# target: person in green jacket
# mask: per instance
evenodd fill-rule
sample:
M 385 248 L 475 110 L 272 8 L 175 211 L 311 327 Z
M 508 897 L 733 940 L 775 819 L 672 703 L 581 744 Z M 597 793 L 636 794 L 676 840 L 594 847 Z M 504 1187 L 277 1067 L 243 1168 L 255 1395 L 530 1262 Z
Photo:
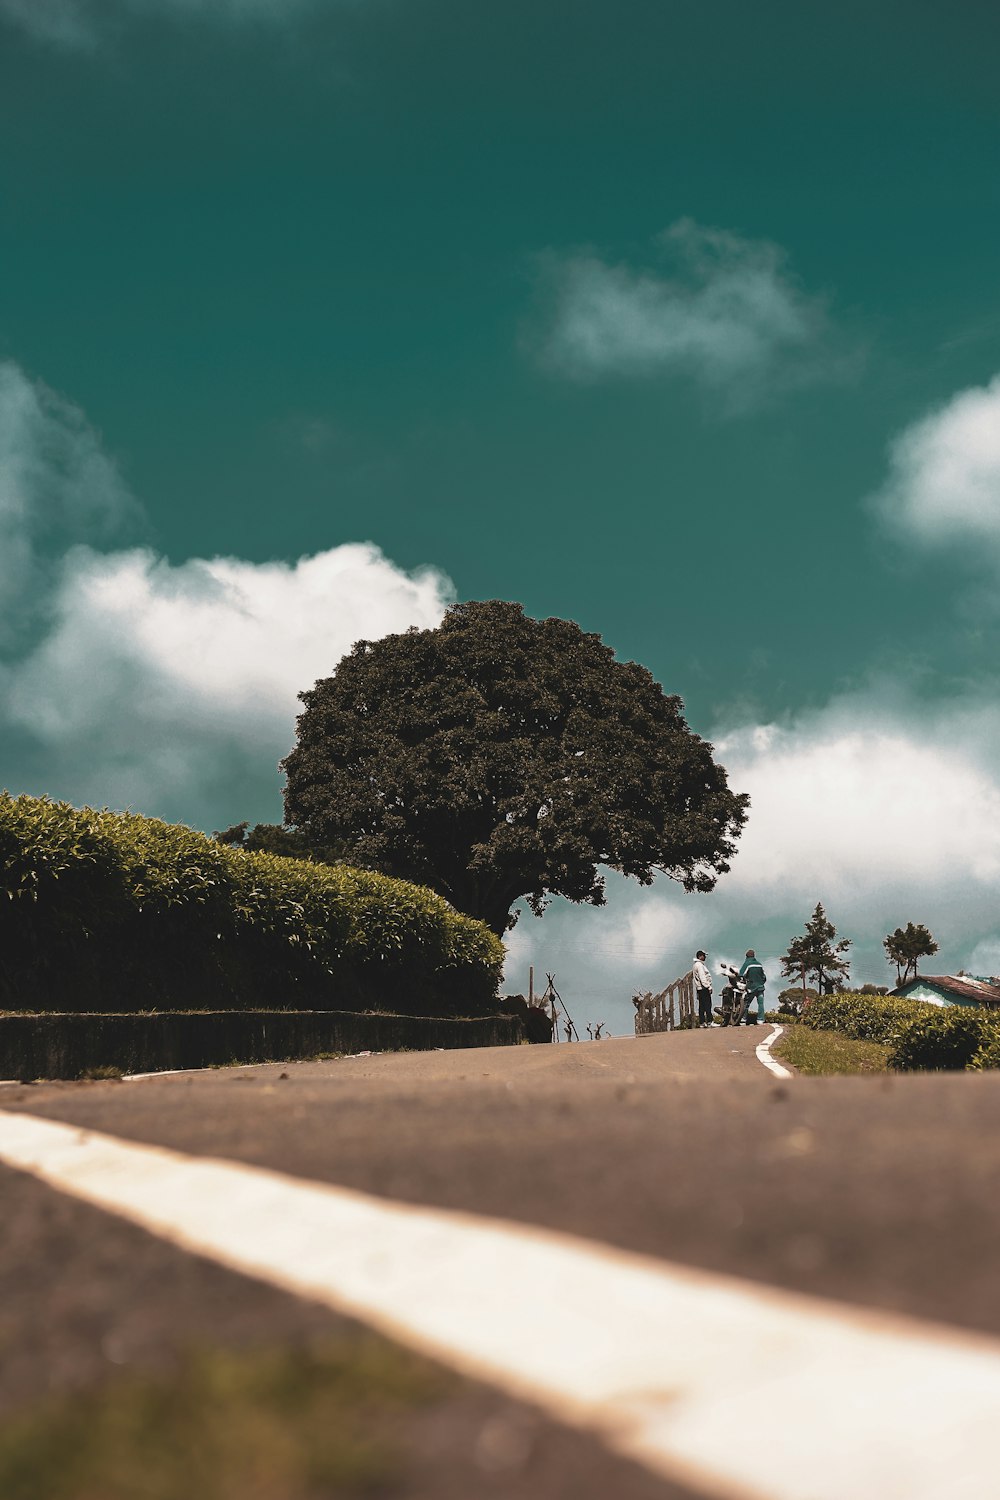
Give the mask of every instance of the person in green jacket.
M 764 1021 L 764 995 L 766 984 L 766 976 L 763 967 L 756 958 L 754 950 L 749 948 L 740 971 L 740 977 L 745 979 L 747 984 L 746 1021 L 747 1025 Z M 757 1010 L 755 1015 L 750 1014 L 756 1001 Z

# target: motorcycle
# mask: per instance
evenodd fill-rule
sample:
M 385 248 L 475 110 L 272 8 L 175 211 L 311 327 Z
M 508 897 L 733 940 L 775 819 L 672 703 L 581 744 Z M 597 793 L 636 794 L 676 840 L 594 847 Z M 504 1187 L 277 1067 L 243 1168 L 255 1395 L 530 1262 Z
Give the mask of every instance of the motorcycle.
M 733 965 L 722 963 L 718 968 L 725 982 L 721 992 L 722 1009 L 716 1009 L 716 1014 L 719 1018 L 722 1026 L 739 1025 L 745 1018 L 749 996 L 746 981 L 740 977 L 739 971 Z

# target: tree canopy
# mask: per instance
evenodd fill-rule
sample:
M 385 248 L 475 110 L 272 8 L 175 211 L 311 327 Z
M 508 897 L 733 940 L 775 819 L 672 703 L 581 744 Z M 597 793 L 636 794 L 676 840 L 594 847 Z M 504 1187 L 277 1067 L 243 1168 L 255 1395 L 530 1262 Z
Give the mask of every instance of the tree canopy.
M 888 961 L 896 966 L 898 986 L 916 975 L 919 958 L 937 953 L 939 946 L 925 925 L 908 922 L 905 929 L 899 927 L 885 938 L 883 943 Z
M 604 900 L 603 865 L 648 884 L 662 871 L 690 891 L 708 891 L 727 869 L 746 816 L 748 797 L 733 793 L 708 744 L 689 730 L 679 697 L 666 695 L 645 667 L 618 659 L 599 637 L 564 619 L 533 620 L 517 604 L 490 600 L 451 607 L 440 627 L 359 642 L 329 677 L 303 693 L 295 747 L 286 760 L 285 818 L 316 845 L 350 840 L 353 857 L 373 868 L 431 886 L 462 912 L 482 918 L 499 935 L 512 924 L 511 907 L 522 897 L 539 916 L 551 894 L 600 906 Z
M 793 939 L 786 954 L 781 959 L 783 976 L 800 978 L 804 1004 L 807 993 L 807 977 L 813 975 L 822 994 L 826 980 L 846 978 L 850 965 L 844 956 L 851 945 L 850 939 L 837 940 L 836 929 L 826 916 L 822 903 L 818 903 L 802 934 Z
M 214 832 L 211 837 L 217 842 L 249 852 L 263 852 L 317 863 L 336 864 L 350 862 L 350 844 L 345 840 L 316 845 L 298 829 L 270 824 L 256 824 L 251 827 L 247 820 Z

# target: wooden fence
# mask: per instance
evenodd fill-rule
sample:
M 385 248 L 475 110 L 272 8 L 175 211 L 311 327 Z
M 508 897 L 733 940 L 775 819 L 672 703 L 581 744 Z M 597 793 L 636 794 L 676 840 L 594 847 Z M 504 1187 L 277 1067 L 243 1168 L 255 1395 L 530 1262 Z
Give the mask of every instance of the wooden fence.
M 636 1008 L 635 1023 L 635 1035 L 643 1035 L 673 1030 L 685 1025 L 694 1025 L 696 1018 L 695 990 L 693 972 L 689 972 L 657 993 L 649 992 L 634 998 L 633 1002 Z

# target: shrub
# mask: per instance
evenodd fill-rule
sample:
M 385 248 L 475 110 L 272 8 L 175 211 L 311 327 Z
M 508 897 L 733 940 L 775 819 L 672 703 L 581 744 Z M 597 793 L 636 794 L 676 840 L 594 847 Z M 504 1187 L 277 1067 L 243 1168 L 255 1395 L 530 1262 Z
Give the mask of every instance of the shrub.
M 929 1013 L 919 1015 L 913 1019 L 897 1042 L 889 1058 L 889 1066 L 902 1070 L 963 1070 L 1000 1038 L 1000 1025 L 992 1012 L 980 1007 L 951 1006 L 947 1007 L 928 1007 Z
M 500 1000 L 498 1008 L 500 1013 L 519 1017 L 522 1023 L 526 1040 L 530 1043 L 547 1043 L 553 1040 L 554 1024 L 553 1019 L 542 1005 L 535 1004 L 529 1005 L 523 994 L 505 996 Z
M 937 1013 L 941 1008 L 928 1003 L 875 995 L 847 992 L 818 998 L 807 1006 L 802 1017 L 803 1024 L 815 1030 L 831 1030 L 856 1040 L 894 1046 L 915 1018 L 924 1012 Z
M 455 912 L 441 897 L 424 888 L 376 874 L 229 848 L 179 824 L 3 793 L 0 802 L 0 1008 L 73 1011 L 224 1008 L 379 1008 L 412 1015 L 478 1015 L 494 1009 L 504 948 L 483 924 Z
M 890 1047 L 889 1067 L 900 1070 L 960 1070 L 970 1066 L 978 1068 L 1000 1067 L 1000 1013 L 980 1007 L 964 1006 L 939 1006 L 931 1003 L 869 993 L 845 994 L 822 997 L 811 1003 L 802 1017 L 803 1024 L 815 1030 L 833 1031 L 856 1040 L 874 1042 Z
M 970 1062 L 969 1067 L 976 1070 L 990 1070 L 1000 1068 L 1000 1023 L 984 1039 L 982 1046 Z

